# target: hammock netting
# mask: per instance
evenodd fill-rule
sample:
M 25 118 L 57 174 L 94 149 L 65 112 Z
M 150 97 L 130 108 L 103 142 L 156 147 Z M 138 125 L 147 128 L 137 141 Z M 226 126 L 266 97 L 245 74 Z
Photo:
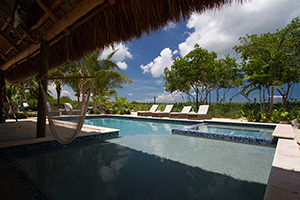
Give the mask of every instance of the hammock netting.
M 77 106 L 70 110 L 61 110 L 56 107 L 50 103 L 48 96 L 43 87 L 41 83 L 40 85 L 41 89 L 48 117 L 48 121 L 50 130 L 53 136 L 59 143 L 64 144 L 68 144 L 76 138 L 80 132 L 83 125 L 84 121 L 88 108 L 88 104 L 92 88 L 92 85 L 88 91 L 84 90 L 85 97 L 83 98 L 82 102 L 77 105 Z M 63 117 L 64 119 L 62 120 L 61 114 L 68 115 Z

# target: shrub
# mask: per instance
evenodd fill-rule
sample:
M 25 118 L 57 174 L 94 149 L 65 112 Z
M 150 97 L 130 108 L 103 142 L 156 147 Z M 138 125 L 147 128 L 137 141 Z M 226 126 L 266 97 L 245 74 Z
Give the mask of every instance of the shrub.
M 25 119 L 29 116 L 25 113 L 19 113 L 15 114 L 17 119 Z M 9 114 L 8 117 L 10 119 L 14 119 L 14 115 L 13 114 Z
M 131 114 L 130 110 L 128 109 L 126 109 L 125 112 L 125 114 Z
M 27 116 L 30 117 L 37 117 L 37 114 L 33 113 L 32 114 L 28 113 L 27 112 Z
M 105 114 L 111 114 L 110 110 L 105 110 Z
M 121 110 L 119 113 L 119 114 L 124 115 L 125 114 L 125 110 Z
M 112 114 L 118 114 L 118 110 L 114 110 L 113 109 Z
M 94 110 L 90 110 L 89 113 L 90 114 L 94 114 L 96 112 Z
M 101 114 L 101 113 L 98 109 L 97 111 L 96 109 L 95 114 Z

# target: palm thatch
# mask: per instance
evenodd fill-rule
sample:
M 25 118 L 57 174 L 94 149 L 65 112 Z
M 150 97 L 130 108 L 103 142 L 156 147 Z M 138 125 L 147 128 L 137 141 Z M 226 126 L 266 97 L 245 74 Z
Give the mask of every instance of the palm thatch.
M 217 9 L 224 5 L 232 3 L 232 0 L 97 0 L 46 0 L 42 1 L 22 0 L 30 3 L 28 14 L 24 22 L 21 21 L 16 29 L 11 26 L 14 23 L 18 22 L 14 15 L 18 1 L 13 5 L 7 6 L 0 2 L 0 14 L 1 18 L 0 23 L 1 30 L 0 37 L 0 69 L 6 71 L 6 79 L 12 82 L 17 80 L 21 80 L 38 73 L 40 67 L 39 42 L 41 38 L 49 42 L 50 46 L 49 53 L 49 69 L 57 67 L 68 61 L 71 62 L 82 58 L 84 54 L 92 51 L 96 49 L 102 49 L 117 42 L 127 41 L 135 38 L 139 38 L 144 34 L 149 34 L 159 30 L 170 22 L 176 22 L 187 19 L 191 13 L 195 11 L 200 13 L 210 9 Z M 24 38 L 20 40 L 20 34 Z M 86 8 L 92 4 L 95 4 L 88 8 Z M 240 2 L 243 0 L 235 0 Z

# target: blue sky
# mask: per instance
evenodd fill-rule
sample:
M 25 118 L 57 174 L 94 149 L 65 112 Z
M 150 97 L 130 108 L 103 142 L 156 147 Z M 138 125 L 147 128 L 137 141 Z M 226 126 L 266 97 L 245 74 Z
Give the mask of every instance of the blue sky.
M 222 58 L 226 53 L 240 60 L 239 56 L 231 48 L 239 43 L 238 38 L 250 34 L 259 34 L 269 32 L 274 32 L 278 29 L 282 29 L 294 18 L 300 15 L 300 0 L 252 0 L 243 4 L 234 4 L 230 6 L 225 6 L 220 10 L 208 11 L 201 14 L 197 13 L 193 13 L 188 20 L 177 23 L 170 22 L 168 25 L 159 31 L 149 35 L 145 35 L 141 38 L 114 45 L 118 51 L 112 59 L 120 66 L 121 72 L 129 77 L 132 81 L 132 85 L 126 85 L 121 89 L 117 89 L 117 96 L 122 97 L 127 97 L 127 101 L 152 102 L 155 95 L 158 102 L 174 102 L 174 98 L 168 93 L 163 91 L 163 69 L 171 66 L 175 57 L 182 57 L 192 50 L 196 43 L 207 50 L 217 52 L 218 58 Z M 299 84 L 295 87 L 292 97 L 300 100 L 300 87 Z M 74 99 L 74 92 L 69 88 L 65 87 L 62 95 L 67 95 Z M 101 56 L 105 57 L 112 52 L 111 46 L 104 50 Z M 234 99 L 235 102 L 245 102 L 245 97 L 239 96 Z M 226 95 L 227 99 L 237 91 L 233 90 Z M 215 101 L 215 94 L 212 94 L 212 101 Z M 175 94 L 178 101 L 182 98 Z M 55 97 L 55 91 L 51 92 Z M 255 97 L 254 93 L 251 97 Z

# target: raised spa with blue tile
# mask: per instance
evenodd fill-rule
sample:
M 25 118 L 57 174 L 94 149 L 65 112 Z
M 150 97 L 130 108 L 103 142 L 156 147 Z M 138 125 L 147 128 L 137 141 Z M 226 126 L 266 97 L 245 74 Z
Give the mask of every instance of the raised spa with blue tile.
M 277 125 L 267 125 L 261 124 L 243 123 L 221 122 L 207 121 L 203 121 L 205 122 L 187 128 L 185 127 L 180 128 L 172 129 L 172 134 L 179 134 L 193 136 L 204 137 L 212 139 L 219 139 L 239 142 L 255 144 L 264 145 L 274 145 L 275 141 L 272 135 Z

